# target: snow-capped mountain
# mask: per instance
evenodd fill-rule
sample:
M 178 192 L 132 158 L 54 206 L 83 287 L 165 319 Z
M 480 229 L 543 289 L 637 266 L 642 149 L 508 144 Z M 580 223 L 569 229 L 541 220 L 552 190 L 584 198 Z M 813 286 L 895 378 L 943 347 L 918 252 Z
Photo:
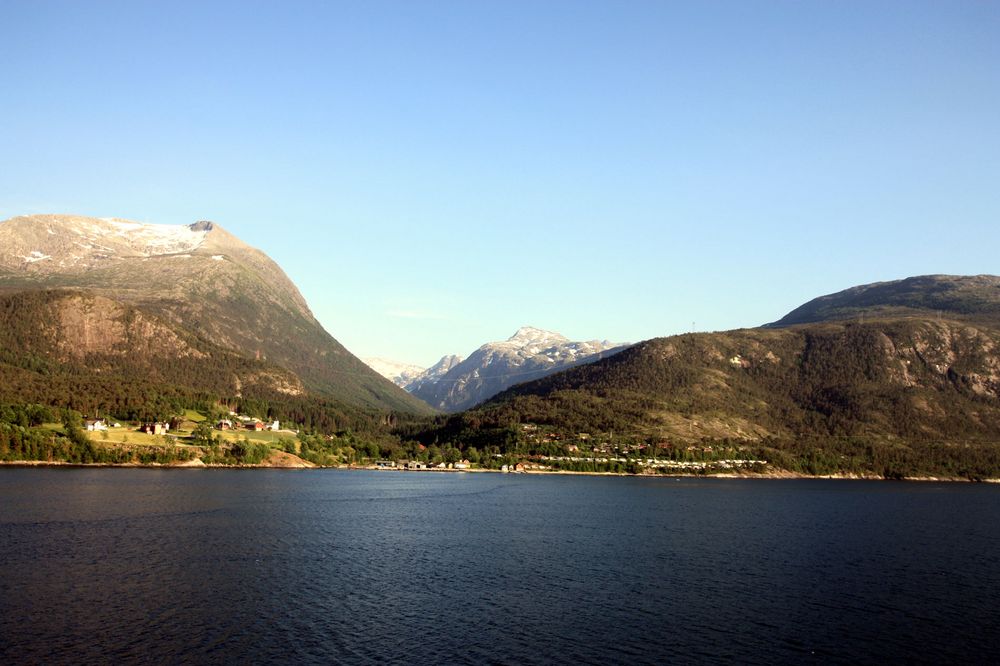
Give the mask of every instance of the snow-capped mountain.
M 418 377 L 424 374 L 426 369 L 417 365 L 404 363 L 376 357 L 366 357 L 361 359 L 371 368 L 400 387 L 405 387 Z
M 446 355 L 431 367 L 427 369 L 407 383 L 403 388 L 412 393 L 426 384 L 431 384 L 435 383 L 445 376 L 451 369 L 462 362 L 463 358 L 457 355 Z
M 115 218 L 90 218 L 81 216 L 37 215 L 10 220 L 5 226 L 4 244 L 0 252 L 0 266 L 39 273 L 48 273 L 101 268 L 127 259 L 169 256 L 187 259 L 204 244 L 215 226 L 209 222 L 200 222 L 189 225 L 163 225 L 134 222 Z
M 442 377 L 453 367 L 462 361 L 461 356 L 451 355 L 446 355 L 432 366 L 426 369 L 416 365 L 398 362 L 382 358 L 372 357 L 362 359 L 369 367 L 407 391 L 411 392 L 428 382 L 435 382 Z
M 452 412 L 467 409 L 518 383 L 540 378 L 575 365 L 596 360 L 622 349 L 628 345 L 606 341 L 571 341 L 560 334 L 531 327 L 523 327 L 507 340 L 487 343 L 474 352 L 465 360 L 456 364 L 435 381 L 426 381 L 412 390 L 413 394 L 437 409 Z

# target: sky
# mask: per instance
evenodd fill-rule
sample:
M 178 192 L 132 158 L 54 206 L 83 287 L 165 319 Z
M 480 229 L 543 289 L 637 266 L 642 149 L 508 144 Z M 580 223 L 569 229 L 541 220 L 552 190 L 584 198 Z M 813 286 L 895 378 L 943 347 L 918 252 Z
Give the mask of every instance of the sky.
M 0 219 L 30 213 L 71 213 L 170 224 L 210 219 L 274 258 L 297 284 L 319 321 L 352 352 L 428 366 L 447 353 L 466 355 L 487 341 L 505 339 L 525 324 L 556 331 L 576 340 L 635 341 L 678 333 L 751 327 L 775 320 L 809 299 L 860 284 L 931 273 L 1000 274 L 1000 3 L 982 1 L 614 1 L 194 2 L 0 0 Z

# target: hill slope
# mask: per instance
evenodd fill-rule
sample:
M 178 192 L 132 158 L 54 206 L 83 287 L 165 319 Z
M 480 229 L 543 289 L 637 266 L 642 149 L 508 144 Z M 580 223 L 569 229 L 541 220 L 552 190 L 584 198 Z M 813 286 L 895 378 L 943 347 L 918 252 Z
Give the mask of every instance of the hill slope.
M 426 406 L 378 375 L 339 344 L 317 322 L 295 286 L 271 259 L 210 222 L 200 222 L 190 225 L 150 225 L 120 220 L 57 215 L 16 217 L 0 224 L 0 292 L 8 294 L 46 290 L 76 290 L 86 302 L 104 298 L 102 307 L 142 315 L 172 333 L 166 339 L 191 339 L 283 372 L 289 386 L 356 406 L 426 413 Z M 57 316 L 49 321 L 56 329 L 74 324 Z M 69 329 L 49 336 L 74 336 Z M 143 355 L 137 349 L 126 356 Z M 86 317 L 74 323 L 86 325 Z
M 995 301 L 982 295 L 997 279 L 981 277 L 905 281 L 891 288 L 873 285 L 841 293 L 865 296 L 864 305 L 852 303 L 849 311 L 865 321 L 834 321 L 661 338 L 639 343 L 611 357 L 510 388 L 478 408 L 444 421 L 428 436 L 440 440 L 517 449 L 521 453 L 558 451 L 571 444 L 589 449 L 593 442 L 676 452 L 723 442 L 789 468 L 817 473 L 842 472 L 900 475 L 920 473 L 965 476 L 1000 475 L 1000 328 L 994 323 Z M 917 316 L 919 302 L 943 304 L 941 294 L 977 294 L 952 306 L 955 316 Z M 846 314 L 848 298 L 842 297 L 835 316 Z M 835 317 L 833 310 L 816 309 L 814 316 Z
M 612 357 L 510 389 L 484 406 L 484 410 L 515 411 L 522 420 L 551 423 L 567 431 L 630 431 L 646 437 L 692 441 L 704 438 L 759 439 L 866 435 L 922 439 L 975 438 L 1000 439 L 1000 331 L 956 322 L 902 320 L 876 323 L 823 324 L 783 330 L 746 330 L 709 334 L 692 334 L 643 342 Z
M 972 319 L 1000 324 L 1000 277 L 988 275 L 968 276 L 929 275 L 854 287 L 834 294 L 817 298 L 797 308 L 778 321 L 771 323 L 766 327 L 780 327 L 806 323 L 863 318 L 911 317 L 926 318 Z

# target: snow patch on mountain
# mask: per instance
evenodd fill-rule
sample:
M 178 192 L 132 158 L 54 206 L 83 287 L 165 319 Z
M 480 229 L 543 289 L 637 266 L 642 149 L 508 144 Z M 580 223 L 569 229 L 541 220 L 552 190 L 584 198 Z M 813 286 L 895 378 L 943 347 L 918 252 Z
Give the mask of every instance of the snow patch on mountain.
M 122 239 L 137 252 L 146 256 L 153 256 L 191 252 L 201 246 L 209 230 L 194 230 L 195 225 L 165 225 L 138 223 L 110 218 L 101 218 L 109 226 L 102 228 L 98 225 L 91 225 L 90 232 L 98 237 L 113 235 Z
M 622 349 L 627 345 L 606 340 L 572 341 L 561 334 L 525 325 L 508 339 L 484 344 L 465 360 L 452 366 L 448 372 L 433 380 L 428 379 L 410 389 L 415 395 L 434 407 L 447 411 L 459 411 L 471 407 L 516 384 L 540 378 L 575 365 L 593 361 Z
M 445 375 L 450 369 L 462 361 L 461 356 L 447 355 L 429 368 L 423 368 L 419 366 L 390 360 L 382 358 L 372 357 L 362 359 L 369 367 L 407 391 L 411 392 L 428 382 L 435 382 Z
M 32 251 L 29 255 L 24 257 L 25 263 L 32 263 L 45 260 L 51 259 L 53 257 L 46 255 L 39 251 Z
M 361 358 L 364 363 L 384 377 L 392 381 L 399 386 L 403 387 L 417 377 L 424 373 L 425 369 L 418 365 L 403 363 L 382 358 L 375 357 Z

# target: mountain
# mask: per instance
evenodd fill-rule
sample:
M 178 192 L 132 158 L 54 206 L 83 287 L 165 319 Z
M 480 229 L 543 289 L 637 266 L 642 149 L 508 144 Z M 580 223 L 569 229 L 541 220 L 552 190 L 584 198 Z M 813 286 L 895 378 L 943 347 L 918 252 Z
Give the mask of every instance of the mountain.
M 798 324 L 866 318 L 887 318 L 910 317 L 933 319 L 945 318 L 962 320 L 970 318 L 1000 323 L 1000 277 L 988 275 L 970 276 L 929 275 L 913 277 L 901 280 L 863 285 L 814 299 L 797 308 L 778 321 L 766 325 L 773 328 Z
M 404 388 L 415 379 L 424 373 L 426 369 L 420 366 L 390 360 L 376 357 L 366 357 L 361 359 L 365 363 L 379 374 L 388 379 L 401 388 Z
M 462 361 L 461 357 L 454 355 L 446 355 L 429 368 L 423 368 L 419 366 L 375 357 L 363 358 L 364 362 L 377 372 L 408 392 L 412 392 L 426 383 L 432 383 L 437 381 L 453 367 Z
M 453 368 L 462 362 L 463 358 L 457 355 L 446 355 L 436 363 L 408 381 L 403 387 L 407 392 L 414 393 L 426 385 L 433 384 L 439 381 Z
M 33 215 L 13 218 L 0 223 L 0 291 L 11 322 L 35 320 L 41 328 L 38 338 L 25 337 L 6 350 L 9 365 L 30 365 L 29 361 L 71 363 L 82 372 L 89 368 L 106 376 L 125 370 L 149 380 L 149 367 L 164 368 L 198 359 L 205 371 L 173 373 L 172 381 L 193 390 L 219 390 L 226 386 L 237 398 L 254 384 L 265 394 L 312 395 L 361 408 L 423 412 L 428 408 L 370 369 L 327 333 L 314 317 L 301 294 L 275 262 L 210 221 L 186 225 L 154 225 L 118 219 L 60 215 Z
M 639 343 L 610 357 L 512 387 L 474 410 L 454 417 L 431 436 L 440 441 L 525 447 L 527 452 L 545 451 L 524 439 L 523 423 L 545 430 L 547 444 L 590 446 L 590 438 L 675 451 L 708 450 L 721 445 L 750 451 L 782 468 L 817 473 L 871 473 L 889 476 L 932 474 L 975 477 L 1000 474 L 1000 327 L 996 319 L 998 297 L 996 276 L 933 276 L 855 288 L 813 301 L 780 320 L 781 326 L 659 338 Z
M 559 334 L 530 327 L 522 327 L 508 340 L 484 344 L 463 361 L 454 364 L 455 357 L 447 357 L 434 367 L 440 370 L 445 360 L 452 364 L 449 370 L 436 378 L 428 376 L 411 390 L 413 394 L 435 408 L 450 412 L 467 409 L 520 382 L 529 381 L 578 364 L 592 361 L 621 349 L 624 345 L 603 341 L 573 342 Z

